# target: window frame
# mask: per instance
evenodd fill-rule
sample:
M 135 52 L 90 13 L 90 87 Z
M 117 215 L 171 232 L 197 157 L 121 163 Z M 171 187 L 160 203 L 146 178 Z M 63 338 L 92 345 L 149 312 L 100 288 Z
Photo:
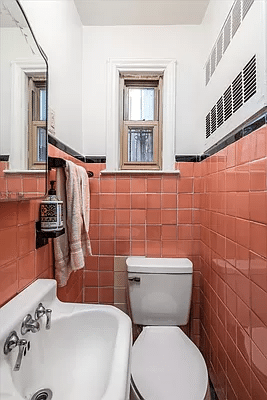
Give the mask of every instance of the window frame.
M 18 60 L 11 62 L 12 85 L 11 100 L 11 151 L 9 161 L 9 169 L 13 171 L 29 171 L 28 150 L 29 146 L 28 123 L 28 76 L 37 75 L 45 76 L 48 83 L 48 75 L 47 64 L 44 68 L 43 60 L 38 61 L 24 60 Z M 45 172 L 45 169 L 41 169 L 40 172 Z M 32 171 L 37 171 L 37 169 L 32 169 Z M 47 127 L 47 119 L 46 121 L 46 129 Z
M 34 170 L 35 169 L 39 170 L 46 169 L 46 162 L 40 161 L 37 160 L 38 146 L 38 142 L 37 138 L 38 132 L 38 128 L 42 128 L 46 130 L 46 119 L 42 120 L 35 116 L 40 116 L 40 89 L 46 88 L 46 77 L 43 75 L 38 75 L 36 76 L 28 76 L 28 169 Z M 35 95 L 35 104 L 33 108 L 33 92 Z
M 157 75 L 149 73 L 144 74 L 120 74 L 120 169 L 123 170 L 144 170 L 160 170 L 162 167 L 162 97 L 163 75 Z M 141 127 L 153 129 L 153 162 L 138 162 L 128 161 L 128 132 L 129 128 L 139 128 Z M 129 89 L 136 88 L 143 88 L 145 87 L 151 87 L 155 88 L 154 111 L 154 120 L 148 120 L 144 121 L 140 120 L 130 120 L 128 115 L 129 111 Z
M 106 122 L 106 172 L 120 172 L 120 108 L 120 98 L 119 94 L 120 88 L 120 73 L 126 73 L 132 74 L 137 73 L 143 74 L 149 72 L 155 74 L 164 74 L 164 89 L 162 95 L 163 106 L 162 127 L 162 172 L 170 172 L 175 171 L 175 142 L 176 128 L 175 124 L 176 116 L 176 72 L 177 64 L 175 59 L 107 59 L 107 75 Z

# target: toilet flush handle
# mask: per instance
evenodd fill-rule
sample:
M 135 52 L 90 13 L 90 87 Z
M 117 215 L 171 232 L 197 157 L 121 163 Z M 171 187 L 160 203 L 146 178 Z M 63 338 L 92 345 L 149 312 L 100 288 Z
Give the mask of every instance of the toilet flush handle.
M 140 277 L 129 277 L 128 280 L 132 282 L 140 282 Z

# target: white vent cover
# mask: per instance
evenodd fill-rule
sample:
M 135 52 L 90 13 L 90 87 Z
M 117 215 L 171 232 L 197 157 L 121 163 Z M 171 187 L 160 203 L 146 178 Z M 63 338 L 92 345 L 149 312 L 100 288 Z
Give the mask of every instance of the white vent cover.
M 256 76 L 257 78 L 256 63 L 256 55 L 254 55 L 250 61 L 246 65 L 243 69 L 236 77 L 217 102 L 212 108 L 206 117 L 206 139 L 212 134 L 241 107 L 256 93 L 257 87 Z
M 206 85 L 208 84 L 219 63 L 227 49 L 230 43 L 237 31 L 248 12 L 254 1 L 255 0 L 236 0 L 233 5 L 228 15 L 224 24 L 209 56 L 205 66 L 206 74 Z
M 243 0 L 242 14 L 242 18 L 243 20 L 249 10 L 254 1 L 255 0 Z
M 233 7 L 232 16 L 232 38 L 233 38 L 239 27 L 241 23 L 241 0 L 236 0 L 236 1 Z

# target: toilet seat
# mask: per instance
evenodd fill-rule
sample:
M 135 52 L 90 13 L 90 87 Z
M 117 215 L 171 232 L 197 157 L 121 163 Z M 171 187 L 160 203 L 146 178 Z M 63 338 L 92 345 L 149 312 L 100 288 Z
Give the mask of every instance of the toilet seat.
M 133 346 L 132 353 L 132 376 L 135 385 L 142 396 L 146 400 L 204 400 L 208 386 L 208 375 L 206 365 L 203 357 L 199 350 L 189 338 L 185 335 L 181 329 L 175 326 L 150 326 L 145 327 Z

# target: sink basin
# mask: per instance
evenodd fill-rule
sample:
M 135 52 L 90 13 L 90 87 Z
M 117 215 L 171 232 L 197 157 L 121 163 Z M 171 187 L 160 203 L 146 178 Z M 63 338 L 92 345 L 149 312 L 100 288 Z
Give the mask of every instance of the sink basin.
M 0 400 L 11 400 L 32 399 L 35 393 L 42 389 L 49 388 L 52 393 L 52 400 L 128 400 L 129 396 L 130 376 L 130 357 L 132 341 L 131 320 L 126 314 L 113 306 L 70 303 L 62 303 L 56 296 L 56 281 L 48 279 L 39 279 L 0 309 Z M 29 332 L 22 336 L 20 329 L 23 318 L 29 313 L 34 317 L 35 309 L 41 301 L 45 308 L 52 308 L 52 320 L 50 329 L 46 330 L 46 315 L 40 318 L 40 331 L 35 333 Z M 18 353 L 18 346 L 6 355 L 3 351 L 5 340 L 12 330 L 17 332 L 18 336 L 30 342 L 30 348 L 22 358 L 22 362 L 19 371 L 13 371 Z

